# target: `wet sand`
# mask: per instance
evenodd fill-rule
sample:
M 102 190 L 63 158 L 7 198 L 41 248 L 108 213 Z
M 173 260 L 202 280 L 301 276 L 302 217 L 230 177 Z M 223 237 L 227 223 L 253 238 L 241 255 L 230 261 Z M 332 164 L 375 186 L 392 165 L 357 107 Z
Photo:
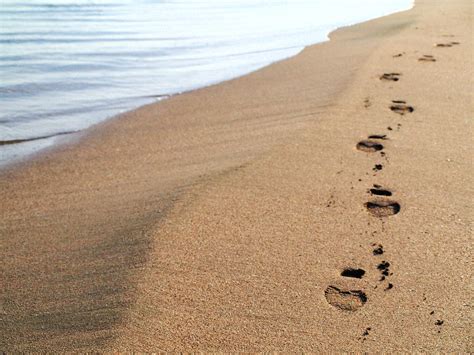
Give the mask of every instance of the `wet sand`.
M 130 350 L 153 351 L 413 351 L 472 352 L 471 226 L 472 215 L 472 5 L 470 1 L 417 1 L 415 9 L 335 31 L 330 42 L 309 47 L 302 54 L 241 78 L 144 107 L 94 127 L 72 142 L 28 162 L 0 171 L 0 204 L 1 270 L 0 349 L 5 351 Z

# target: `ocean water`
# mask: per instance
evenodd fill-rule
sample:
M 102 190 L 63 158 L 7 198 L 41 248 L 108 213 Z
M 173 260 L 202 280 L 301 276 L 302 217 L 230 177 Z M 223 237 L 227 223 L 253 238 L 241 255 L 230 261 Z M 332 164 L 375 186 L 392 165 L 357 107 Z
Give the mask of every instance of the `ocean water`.
M 108 117 L 172 95 L 237 77 L 299 53 L 305 46 L 327 40 L 328 33 L 338 27 L 352 24 L 411 8 L 414 0 L 21 0 L 0 0 L 0 165 L 22 157 L 54 143 L 56 135 L 82 130 Z

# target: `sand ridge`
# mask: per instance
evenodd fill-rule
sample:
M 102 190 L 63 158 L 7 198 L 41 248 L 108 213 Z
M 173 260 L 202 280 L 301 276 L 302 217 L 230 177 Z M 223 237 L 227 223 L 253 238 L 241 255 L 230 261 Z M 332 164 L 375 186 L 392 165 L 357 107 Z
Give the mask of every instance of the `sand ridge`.
M 149 106 L 102 125 L 76 145 L 66 147 L 27 166 L 4 172 L 0 187 L 5 195 L 0 228 L 5 264 L 2 268 L 2 348 L 9 350 L 110 350 L 177 351 L 181 350 L 222 351 L 472 351 L 469 275 L 472 198 L 470 149 L 472 105 L 472 45 L 467 29 L 472 23 L 469 1 L 445 1 L 418 1 L 416 9 L 335 32 L 331 43 L 310 47 L 299 56 L 234 81 L 181 96 L 155 106 Z

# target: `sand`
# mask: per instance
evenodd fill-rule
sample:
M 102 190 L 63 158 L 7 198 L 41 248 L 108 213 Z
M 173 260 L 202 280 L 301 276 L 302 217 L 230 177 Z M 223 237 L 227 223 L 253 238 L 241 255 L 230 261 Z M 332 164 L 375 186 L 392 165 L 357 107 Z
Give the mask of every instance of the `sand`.
M 329 42 L 309 47 L 297 56 L 244 77 L 144 107 L 89 129 L 75 140 L 0 172 L 1 299 L 0 320 L 0 350 L 5 351 L 237 351 L 472 352 L 472 271 L 471 232 L 473 191 L 472 186 L 472 2 L 468 0 L 417 1 L 414 9 L 333 32 Z

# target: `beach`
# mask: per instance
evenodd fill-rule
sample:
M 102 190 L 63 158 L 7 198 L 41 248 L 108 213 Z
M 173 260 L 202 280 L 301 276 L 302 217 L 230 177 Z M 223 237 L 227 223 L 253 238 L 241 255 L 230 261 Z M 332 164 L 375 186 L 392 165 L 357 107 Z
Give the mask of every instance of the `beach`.
M 97 125 L 78 135 L 75 139 L 28 160 L 0 170 L 0 204 L 1 269 L 0 350 L 9 352 L 42 351 L 229 351 L 472 352 L 472 249 L 471 245 L 472 199 L 472 5 L 471 1 L 417 0 L 414 9 L 334 31 L 330 41 L 306 48 L 302 53 L 246 76 L 148 105 Z

